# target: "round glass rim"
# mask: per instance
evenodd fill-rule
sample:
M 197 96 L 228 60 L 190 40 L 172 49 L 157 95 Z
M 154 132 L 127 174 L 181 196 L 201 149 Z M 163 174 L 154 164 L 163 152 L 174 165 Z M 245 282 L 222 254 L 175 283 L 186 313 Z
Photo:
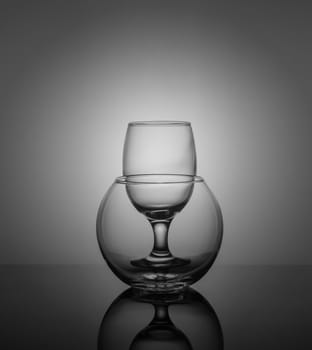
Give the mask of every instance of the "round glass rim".
M 153 120 L 149 121 L 133 121 L 128 123 L 128 126 L 170 126 L 190 126 L 191 124 L 190 122 L 186 121 L 165 120 L 164 120 Z
M 195 175 L 173 174 L 137 174 L 135 175 L 126 175 L 117 177 L 115 180 L 116 183 L 123 184 L 137 185 L 144 184 L 172 184 L 191 183 L 204 182 L 204 180 L 201 176 Z

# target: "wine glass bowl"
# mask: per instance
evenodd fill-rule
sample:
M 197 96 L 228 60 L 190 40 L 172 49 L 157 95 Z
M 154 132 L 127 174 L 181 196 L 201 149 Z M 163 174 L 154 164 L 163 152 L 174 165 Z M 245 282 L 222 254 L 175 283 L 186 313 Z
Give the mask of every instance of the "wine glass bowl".
M 139 121 L 130 123 L 129 122 L 125 139 L 123 153 L 123 175 L 156 174 L 196 175 L 196 154 L 193 133 L 190 122 L 180 121 Z
M 126 190 L 130 200 L 136 209 L 147 217 L 147 219 L 151 221 L 156 220 L 168 220 L 173 218 L 175 214 L 181 211 L 188 201 L 192 193 L 193 187 L 192 176 L 180 175 L 131 175 L 126 177 Z

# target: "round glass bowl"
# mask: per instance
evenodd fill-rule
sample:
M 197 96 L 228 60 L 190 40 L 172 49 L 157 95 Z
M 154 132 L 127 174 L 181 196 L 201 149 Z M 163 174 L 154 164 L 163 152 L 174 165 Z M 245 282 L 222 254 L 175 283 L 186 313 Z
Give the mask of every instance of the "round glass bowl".
M 198 176 L 178 175 L 132 175 L 118 177 L 110 188 L 100 204 L 97 217 L 97 234 L 98 242 L 104 258 L 111 269 L 121 280 L 133 287 L 156 292 L 168 292 L 182 289 L 198 280 L 209 270 L 217 255 L 222 241 L 223 227 L 221 211 L 214 196 L 202 178 Z

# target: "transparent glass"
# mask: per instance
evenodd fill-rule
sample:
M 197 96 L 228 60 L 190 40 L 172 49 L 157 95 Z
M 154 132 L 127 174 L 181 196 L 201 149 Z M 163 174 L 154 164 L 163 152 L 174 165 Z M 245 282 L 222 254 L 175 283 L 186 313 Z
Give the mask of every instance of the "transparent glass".
M 206 299 L 197 292 L 191 289 L 179 295 L 174 294 L 161 296 L 145 295 L 136 293 L 133 289 L 128 289 L 119 296 L 112 304 L 104 316 L 99 330 L 98 339 L 98 350 L 116 350 L 146 350 L 150 349 L 175 350 L 189 349 L 206 350 L 223 350 L 223 337 L 221 325 L 215 312 Z
M 196 154 L 193 134 L 190 122 L 174 121 L 149 121 L 147 122 L 133 122 L 128 124 L 123 153 L 123 175 L 156 174 L 173 174 L 196 175 Z
M 158 292 L 177 291 L 195 282 L 207 272 L 215 259 L 221 244 L 223 227 L 221 211 L 215 198 L 202 178 L 196 175 L 196 155 L 194 139 L 191 124 L 183 121 L 142 121 L 128 123 L 123 153 L 123 176 L 116 179 L 101 203 L 97 218 L 97 237 L 103 256 L 114 273 L 123 281 L 137 288 Z
M 176 175 L 131 175 L 117 178 L 102 201 L 98 212 L 97 223 L 97 237 L 103 256 L 114 273 L 126 283 L 134 287 L 157 292 L 177 291 L 197 281 L 207 272 L 215 259 L 221 245 L 223 228 L 221 211 L 214 196 L 202 178 L 198 176 Z

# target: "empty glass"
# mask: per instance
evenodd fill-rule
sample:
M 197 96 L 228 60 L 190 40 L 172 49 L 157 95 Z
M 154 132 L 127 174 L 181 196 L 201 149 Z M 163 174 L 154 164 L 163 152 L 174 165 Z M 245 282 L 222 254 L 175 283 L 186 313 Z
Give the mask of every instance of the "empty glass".
M 146 258 L 134 261 L 132 261 L 132 265 L 140 266 L 168 268 L 174 265 L 179 266 L 183 265 L 189 261 L 175 257 L 171 253 L 168 246 L 168 233 L 169 227 L 175 215 L 181 211 L 187 203 L 192 194 L 194 184 L 193 177 L 184 175 L 132 175 L 127 177 L 126 184 L 126 191 L 131 202 L 137 210 L 145 216 L 152 226 L 154 235 L 154 243 L 152 251 Z
M 168 121 L 148 121 L 146 122 L 133 122 L 128 124 L 123 153 L 123 175 L 156 174 L 196 175 L 196 156 L 194 140 L 190 122 Z

